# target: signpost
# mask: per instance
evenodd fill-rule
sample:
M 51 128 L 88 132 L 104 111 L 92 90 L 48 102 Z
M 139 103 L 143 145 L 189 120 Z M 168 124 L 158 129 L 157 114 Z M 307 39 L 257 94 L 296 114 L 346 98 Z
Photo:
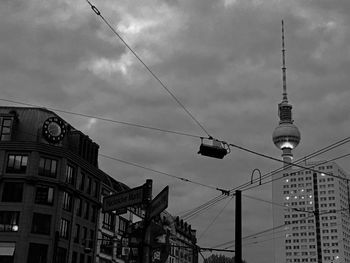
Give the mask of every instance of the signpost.
M 164 210 L 168 207 L 168 202 L 169 186 L 166 186 L 151 202 L 149 206 L 149 219 L 151 219 L 162 212 Z
M 138 204 L 142 203 L 144 199 L 144 185 L 119 193 L 115 194 L 116 195 L 106 196 L 103 200 L 103 212 L 107 212 L 124 208 Z
M 121 214 L 126 212 L 127 207 L 130 207 L 142 204 L 146 209 L 145 213 L 146 215 L 141 224 L 143 229 L 140 231 L 130 229 L 128 236 L 122 239 L 122 254 L 133 262 L 139 258 L 143 263 L 158 262 L 165 262 L 169 254 L 166 248 L 168 244 L 157 246 L 151 249 L 151 235 L 157 236 L 159 232 L 160 235 L 164 228 L 158 225 L 159 230 L 154 226 L 155 224 L 152 219 L 158 215 L 168 207 L 168 202 L 169 188 L 167 185 L 152 201 L 152 180 L 146 180 L 146 184 L 120 193 L 104 197 L 103 202 L 102 211 L 105 212 L 116 211 L 116 214 Z M 132 238 L 137 240 L 137 243 L 141 243 L 141 251 L 138 251 L 138 245 L 133 244 L 135 240 L 132 240 Z M 133 251 L 129 249 L 134 248 Z M 136 232 L 140 232 L 137 235 Z

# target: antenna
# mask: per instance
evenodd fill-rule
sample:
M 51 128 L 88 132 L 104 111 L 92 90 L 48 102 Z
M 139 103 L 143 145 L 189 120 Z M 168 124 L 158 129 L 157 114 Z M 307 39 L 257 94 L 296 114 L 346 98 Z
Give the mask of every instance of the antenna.
M 282 19 L 282 72 L 283 90 L 283 102 L 288 102 L 287 95 L 286 78 L 286 71 L 285 54 L 285 49 L 284 32 L 284 22 Z

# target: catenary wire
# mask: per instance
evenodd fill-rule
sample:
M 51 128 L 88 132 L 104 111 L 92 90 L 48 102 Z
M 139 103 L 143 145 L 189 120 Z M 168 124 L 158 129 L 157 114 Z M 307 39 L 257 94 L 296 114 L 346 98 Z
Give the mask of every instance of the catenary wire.
M 224 195 L 220 195 L 212 199 L 205 203 L 200 206 L 188 211 L 182 216 L 181 217 L 186 219 L 187 220 L 205 211 L 216 204 L 217 203 L 228 197 Z M 272 181 L 277 180 L 283 178 L 283 176 L 273 180 L 265 182 L 260 185 L 253 186 L 249 188 L 244 189 L 241 187 L 247 184 L 247 183 L 241 186 L 236 188 L 237 189 L 239 188 L 243 190 L 241 191 L 246 191 L 260 186 L 267 183 L 271 183 Z M 341 156 L 340 156 L 327 161 L 321 162 L 316 164 L 319 165 L 330 162 L 349 156 L 350 154 L 346 154 Z M 233 192 L 234 189 L 232 189 L 231 191 L 230 189 L 230 195 L 232 191 Z
M 190 218 L 191 213 L 194 215 L 200 214 L 197 212 L 201 212 L 211 207 L 217 202 L 224 200 L 227 196 L 221 195 L 216 197 L 215 197 L 200 206 L 193 209 L 185 212 L 185 214 L 181 217 Z M 315 152 L 318 155 L 314 154 L 310 154 L 305 157 L 304 157 L 297 161 L 305 160 L 308 158 L 314 157 L 327 151 L 335 148 L 340 146 L 348 142 L 350 138 L 346 138 L 342 140 L 341 140 L 336 143 L 334 143 Z M 268 181 L 263 183 L 260 185 L 253 186 L 249 188 L 246 189 L 243 188 L 252 184 L 248 182 L 240 186 L 230 190 L 230 194 L 231 193 L 236 189 L 244 189 L 243 191 L 245 191 L 253 188 L 258 187 L 264 184 L 272 182 L 273 180 L 272 181 Z M 346 154 L 332 159 L 324 162 L 318 163 L 314 166 L 318 165 L 337 160 L 348 156 L 350 154 Z M 269 177 L 278 172 L 283 170 L 285 168 L 281 167 L 263 176 L 268 177 Z M 284 177 L 280 177 L 279 179 L 283 178 Z M 209 205 L 211 206 L 206 206 Z M 328 146 L 328 150 L 327 149 Z
M 0 101 L 10 102 L 13 103 L 32 107 L 45 108 L 50 110 L 59 112 L 72 115 L 89 118 L 93 118 L 95 119 L 113 123 L 124 125 L 131 126 L 139 128 L 153 130 L 161 132 L 175 134 L 190 137 L 197 138 L 201 138 L 201 136 L 196 135 L 187 133 L 185 132 L 175 131 L 159 128 L 144 125 L 138 124 L 122 121 L 96 116 L 87 114 L 79 113 L 74 112 L 60 109 L 50 107 L 46 107 L 39 105 L 32 104 L 18 101 L 8 99 L 4 99 L 0 98 Z
M 318 173 L 320 172 L 316 170 L 311 168 L 300 165 L 296 163 L 290 163 L 274 157 L 264 154 L 258 152 L 253 150 L 251 150 L 245 147 L 239 146 L 235 144 L 229 143 L 228 145 L 239 149 L 253 154 L 262 157 L 272 160 L 280 162 L 287 165 L 288 166 L 293 166 L 314 172 Z M 349 181 L 350 179 L 344 178 L 325 172 L 322 172 L 326 175 L 340 179 L 344 180 Z
M 127 164 L 127 165 L 136 167 L 153 172 L 154 173 L 155 173 L 168 176 L 182 181 L 194 184 L 211 189 L 219 191 L 226 191 L 226 190 L 216 187 L 205 184 L 195 181 L 182 177 L 177 176 L 167 173 L 163 172 L 141 165 L 128 161 L 123 160 L 118 158 L 109 156 L 104 154 L 99 154 L 99 156 L 112 160 L 117 161 L 121 163 Z
M 228 205 L 232 200 L 234 196 L 232 196 L 226 203 L 223 207 L 215 217 L 209 224 L 206 228 L 200 235 L 198 238 L 199 241 L 207 232 L 210 228 L 215 222 L 223 212 Z
M 170 95 L 177 103 L 190 117 L 209 137 L 211 137 L 207 130 L 204 127 L 194 116 L 184 105 L 174 94 L 160 79 L 141 58 L 133 49 L 111 25 L 104 17 L 95 5 L 94 5 L 88 0 L 86 0 L 89 5 L 96 15 L 100 17 L 111 30 L 121 41 L 130 51 L 147 70 L 156 80 Z
M 176 134 L 189 136 L 193 137 L 200 138 L 200 136 L 193 135 L 184 133 L 166 130 L 135 124 L 124 122 L 117 121 L 110 119 L 84 114 L 67 111 L 48 107 L 43 107 L 39 105 L 31 104 L 12 100 L 2 99 L 0 98 L 1 101 L 5 101 L 18 104 L 34 107 L 44 108 L 59 112 L 63 112 L 63 113 L 85 117 L 93 118 L 105 121 L 112 122 L 120 124 L 125 124 L 133 126 L 151 129 L 166 132 L 176 133 Z M 222 192 L 229 191 L 221 188 L 208 185 L 198 182 L 182 177 L 177 176 L 150 168 L 141 165 L 128 161 L 123 160 L 115 157 L 113 157 L 100 153 L 99 156 L 126 164 L 132 166 L 144 169 L 158 174 L 162 174 L 170 177 L 178 179 L 185 182 L 191 183 Z M 37 136 L 35 133 L 30 135 Z
M 309 215 L 309 216 L 299 219 L 292 221 L 292 223 L 290 224 L 281 224 L 281 225 L 266 229 L 258 232 L 254 234 L 248 235 L 242 238 L 242 240 L 253 238 L 257 236 L 261 236 L 261 235 L 275 230 L 283 227 L 292 225 L 297 222 L 300 221 L 314 217 L 314 215 Z M 322 215 L 328 214 L 337 213 L 350 210 L 348 208 L 344 208 L 342 209 L 334 210 L 330 210 L 323 212 L 319 213 L 320 217 Z M 221 247 L 225 246 L 232 243 L 235 243 L 235 240 L 232 240 L 213 246 L 214 248 Z M 227 248 L 233 247 L 233 245 L 228 247 Z
M 283 176 L 280 177 L 272 179 L 269 181 L 264 182 L 260 185 L 257 185 L 246 188 L 241 191 L 247 191 L 255 188 L 268 183 L 272 183 L 273 181 L 280 180 L 284 178 Z M 331 162 L 344 158 L 350 156 L 350 153 L 346 154 L 345 154 L 337 157 L 330 160 L 315 164 L 314 166 L 320 165 Z M 340 178 L 343 179 L 344 181 L 344 178 Z M 329 174 L 328 176 L 330 176 Z

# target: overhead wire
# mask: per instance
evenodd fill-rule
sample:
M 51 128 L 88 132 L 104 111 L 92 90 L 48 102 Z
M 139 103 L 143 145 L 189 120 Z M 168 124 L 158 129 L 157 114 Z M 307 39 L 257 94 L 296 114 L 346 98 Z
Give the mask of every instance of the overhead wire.
M 180 217 L 182 217 L 188 219 L 192 218 L 205 211 L 219 202 L 227 198 L 228 197 L 224 195 L 220 195 L 211 199 L 205 203 L 191 210 L 184 212 L 186 213 Z M 251 183 L 251 182 L 244 183 L 244 184 L 238 187 L 234 188 L 230 190 L 230 195 L 232 194 L 234 190 L 239 189 L 243 190 L 241 191 L 246 191 L 260 186 L 265 184 L 270 183 L 275 180 L 283 179 L 283 175 L 282 177 L 277 178 L 270 181 L 263 182 L 261 185 L 254 185 L 249 188 L 243 188 L 252 184 Z M 337 160 L 349 156 L 350 154 L 346 154 L 341 156 L 340 156 L 327 161 L 321 162 L 316 164 L 319 165 Z M 285 168 L 280 168 L 272 172 L 265 174 L 271 176 L 275 173 L 282 171 Z M 326 152 L 324 151 L 320 152 L 318 150 L 319 154 Z M 344 144 L 344 140 L 341 140 L 343 143 Z M 316 155 L 312 155 L 313 158 Z M 338 146 L 338 147 L 342 145 L 343 144 L 339 145 Z M 333 144 L 332 143 L 333 148 L 332 149 L 334 148 Z M 324 149 L 327 147 L 323 148 Z
M 293 163 L 287 165 L 292 166 L 296 166 L 305 170 L 310 170 L 318 173 L 320 172 L 309 167 L 302 166 L 297 164 L 301 162 L 317 156 L 347 143 L 350 141 L 350 136 L 340 140 L 316 151 L 313 153 L 309 154 L 302 158 L 301 158 Z M 223 200 L 228 197 L 225 195 L 220 195 L 215 197 L 202 205 L 196 208 L 194 208 L 192 212 L 187 212 L 183 217 L 188 220 L 202 213 L 212 207 L 217 203 Z M 253 186 L 247 189 L 243 188 L 253 184 L 251 182 L 247 182 L 243 184 L 230 190 L 229 193 L 230 195 L 234 191 L 239 189 L 244 190 L 248 190 L 252 188 L 258 187 L 263 184 L 267 184 L 265 182 L 259 185 Z M 286 167 L 282 167 L 277 169 L 262 176 L 262 179 L 269 177 L 287 168 Z M 344 180 L 343 177 L 336 176 L 332 174 L 328 173 L 323 173 L 326 175 L 340 179 Z M 346 154 L 325 162 L 328 162 L 349 156 Z M 246 148 L 238 146 L 243 149 L 247 150 Z M 258 177 L 254 182 L 258 181 L 259 179 Z M 344 178 L 345 180 L 350 180 L 348 179 Z M 249 150 L 247 151 L 254 152 Z M 277 160 L 279 159 L 273 158 Z
M 244 240 L 252 238 L 257 236 L 261 236 L 261 235 L 275 230 L 286 226 L 290 226 L 299 221 L 300 221 L 314 217 L 314 215 L 309 215 L 309 216 L 299 219 L 292 221 L 292 223 L 290 224 L 281 224 L 281 225 L 266 229 L 253 234 L 248 235 L 243 237 L 242 240 Z M 329 211 L 319 213 L 319 215 L 323 215 L 328 214 L 337 213 L 345 211 L 348 211 L 348 208 L 342 208 L 344 209 L 332 210 L 327 210 Z M 235 240 L 231 240 L 226 242 L 213 246 L 215 248 L 227 246 L 229 244 L 235 243 Z M 231 246 L 225 248 L 230 248 L 234 246 L 235 245 L 229 245 Z
M 170 95 L 177 103 L 190 117 L 208 136 L 209 137 L 211 137 L 207 130 L 206 129 L 194 116 L 184 105 L 167 86 L 160 79 L 150 68 L 141 58 L 136 52 L 111 25 L 107 20 L 101 13 L 96 6 L 92 4 L 89 0 L 86 0 L 89 5 L 96 15 L 100 17 L 110 29 L 120 40 L 129 50 L 155 79 Z
M 200 240 L 207 232 L 210 228 L 215 222 L 223 212 L 228 205 L 232 200 L 234 196 L 232 196 L 226 203 L 219 212 L 209 224 L 203 232 L 199 235 L 198 240 Z
M 268 183 L 272 183 L 274 181 L 280 180 L 284 178 L 285 177 L 281 176 L 276 178 L 269 180 L 271 181 L 266 181 L 262 183 L 260 184 L 262 185 L 257 185 L 246 188 L 241 191 L 247 191 L 255 188 Z M 321 165 L 323 164 L 332 162 L 346 157 L 350 156 L 350 153 L 348 153 L 334 158 L 323 162 L 318 163 L 312 166 L 316 166 Z M 340 179 L 345 179 L 341 177 L 340 177 Z M 330 176 L 329 174 L 328 176 Z
M 109 156 L 104 154 L 99 154 L 99 156 L 112 160 L 117 161 L 121 163 L 127 164 L 127 165 L 136 167 L 153 172 L 154 173 L 155 173 L 168 176 L 182 181 L 194 184 L 204 187 L 222 192 L 223 191 L 227 191 L 218 187 L 213 186 L 198 182 L 187 178 L 181 177 L 168 173 L 157 170 L 138 164 L 128 161 L 123 160 L 118 158 Z
M 111 119 L 98 116 L 81 113 L 74 112 L 60 109 L 56 108 L 39 105 L 22 102 L 13 100 L 0 98 L 0 101 L 10 102 L 13 103 L 26 106 L 42 108 L 71 115 L 74 115 L 82 117 L 91 118 L 104 121 L 123 125 L 136 127 L 139 128 L 158 131 L 161 132 L 175 134 L 190 137 L 197 138 L 201 138 L 201 136 L 179 131 L 175 131 L 154 127 L 128 122 Z

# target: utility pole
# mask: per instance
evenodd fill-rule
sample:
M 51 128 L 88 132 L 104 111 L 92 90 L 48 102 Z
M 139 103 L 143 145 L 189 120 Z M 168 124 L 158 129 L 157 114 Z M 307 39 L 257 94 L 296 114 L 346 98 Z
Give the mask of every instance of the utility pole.
M 236 190 L 235 195 L 236 199 L 235 208 L 236 209 L 235 214 L 235 263 L 242 263 L 242 195 L 240 190 Z
M 315 217 L 316 233 L 316 243 L 318 263 L 322 263 L 322 254 L 321 239 L 320 222 L 319 203 L 318 192 L 318 188 L 317 173 L 313 173 L 313 180 L 314 200 L 314 213 Z

